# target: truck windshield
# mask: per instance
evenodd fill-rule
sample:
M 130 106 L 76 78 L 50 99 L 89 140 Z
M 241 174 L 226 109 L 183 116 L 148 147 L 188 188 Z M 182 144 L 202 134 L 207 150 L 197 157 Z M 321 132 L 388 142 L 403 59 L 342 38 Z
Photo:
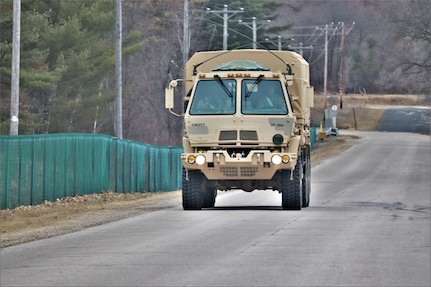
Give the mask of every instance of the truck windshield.
M 285 99 L 281 85 L 281 82 L 276 80 L 268 80 L 259 79 L 255 80 L 242 80 L 241 110 L 242 114 L 254 114 L 277 115 L 287 114 L 288 112 Z
M 212 115 L 216 114 L 218 115 L 223 114 L 227 115 L 235 113 L 235 106 L 236 84 L 236 80 L 223 80 L 219 78 L 215 80 L 202 80 L 198 82 L 195 91 L 192 101 L 189 113 L 192 115 Z

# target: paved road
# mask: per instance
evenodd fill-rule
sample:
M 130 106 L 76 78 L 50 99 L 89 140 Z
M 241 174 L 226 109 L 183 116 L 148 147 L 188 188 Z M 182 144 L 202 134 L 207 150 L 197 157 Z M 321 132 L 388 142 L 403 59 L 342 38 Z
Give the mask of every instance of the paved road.
M 430 134 L 431 111 L 430 107 L 391 107 L 386 109 L 379 131 L 398 132 L 409 132 L 426 134 Z
M 2 249 L 0 286 L 301 286 L 430 286 L 430 187 L 431 181 L 430 136 L 402 133 L 359 133 L 363 138 L 358 144 L 338 156 L 315 167 L 312 176 L 312 198 L 310 207 L 301 211 L 285 211 L 280 209 L 280 197 L 276 192 L 264 191 L 250 193 L 240 192 L 228 192 L 219 196 L 216 208 L 199 211 L 183 211 L 180 207 L 154 212 L 63 236 Z

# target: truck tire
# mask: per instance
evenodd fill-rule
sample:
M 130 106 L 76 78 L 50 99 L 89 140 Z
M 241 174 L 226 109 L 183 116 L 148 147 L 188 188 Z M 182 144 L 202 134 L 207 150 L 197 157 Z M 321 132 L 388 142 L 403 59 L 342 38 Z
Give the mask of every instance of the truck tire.
M 302 161 L 298 158 L 296 167 L 293 173 L 293 180 L 289 179 L 292 171 L 287 170 L 283 170 L 282 173 L 281 183 L 282 189 L 281 191 L 282 195 L 282 208 L 286 210 L 301 210 L 302 204 Z
M 215 188 L 207 188 L 205 193 L 203 195 L 203 202 L 202 207 L 205 208 L 211 208 L 215 206 L 216 197 L 217 193 L 217 189 Z
M 303 202 L 302 207 L 309 207 L 311 190 L 311 165 L 310 156 L 309 152 L 307 155 L 305 152 L 305 158 L 303 168 L 303 175 L 304 173 L 302 180 L 302 198 Z
M 182 188 L 182 192 L 183 210 L 201 210 L 203 202 L 201 188 L 203 177 L 199 170 L 188 170 L 188 181 L 187 178 L 187 172 L 183 167 Z

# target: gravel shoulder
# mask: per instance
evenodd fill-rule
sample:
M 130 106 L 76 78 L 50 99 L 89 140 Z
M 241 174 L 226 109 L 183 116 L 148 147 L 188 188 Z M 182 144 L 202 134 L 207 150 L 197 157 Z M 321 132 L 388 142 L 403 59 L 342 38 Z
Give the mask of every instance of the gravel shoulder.
M 70 197 L 34 206 L 22 206 L 12 209 L 0 210 L 0 248 L 74 232 L 90 227 L 100 225 L 149 212 L 174 207 L 181 205 L 181 190 L 170 192 L 144 193 L 126 193 L 126 194 L 111 192 L 89 195 Z M 321 142 L 317 142 L 311 158 L 313 167 L 314 166 L 353 145 L 360 138 L 350 135 L 341 135 L 336 137 L 330 137 Z

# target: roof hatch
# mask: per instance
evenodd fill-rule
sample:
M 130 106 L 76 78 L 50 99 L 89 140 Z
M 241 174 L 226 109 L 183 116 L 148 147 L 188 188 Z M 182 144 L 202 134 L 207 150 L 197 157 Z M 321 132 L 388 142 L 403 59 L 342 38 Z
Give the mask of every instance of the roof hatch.
M 237 60 L 235 61 L 227 62 L 213 68 L 212 71 L 269 71 L 271 70 L 267 67 L 259 63 L 254 61 L 242 60 Z

